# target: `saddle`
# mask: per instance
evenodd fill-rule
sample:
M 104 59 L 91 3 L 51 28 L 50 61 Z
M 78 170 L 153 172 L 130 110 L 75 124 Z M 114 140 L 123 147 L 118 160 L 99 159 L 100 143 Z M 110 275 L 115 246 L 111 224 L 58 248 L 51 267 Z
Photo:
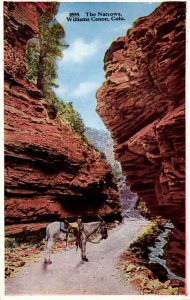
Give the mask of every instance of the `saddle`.
M 80 246 L 80 238 L 83 228 L 83 224 L 78 224 L 77 222 L 67 223 L 66 227 L 64 222 L 60 222 L 60 231 L 63 231 L 61 232 L 66 233 L 66 239 L 65 237 L 66 245 L 67 245 L 69 233 L 75 234 L 74 235 L 76 238 L 76 243 L 77 249 L 79 244 Z
M 68 224 L 70 225 L 70 226 L 74 228 L 78 228 L 79 227 L 77 222 L 73 222 Z

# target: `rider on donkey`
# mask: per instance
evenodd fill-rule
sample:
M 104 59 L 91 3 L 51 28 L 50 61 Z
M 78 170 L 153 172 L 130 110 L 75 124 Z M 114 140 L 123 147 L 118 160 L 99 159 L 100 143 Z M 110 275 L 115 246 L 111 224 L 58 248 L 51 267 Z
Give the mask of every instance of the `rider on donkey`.
M 82 220 L 80 216 L 78 216 L 76 222 L 70 223 L 65 219 L 63 221 L 60 226 L 60 230 L 66 233 L 66 237 L 65 239 L 66 243 L 66 247 L 67 249 L 67 244 L 69 233 L 73 233 L 76 238 L 76 244 L 77 248 L 81 246 L 80 244 L 80 240 L 81 234 L 84 229 L 84 226 Z

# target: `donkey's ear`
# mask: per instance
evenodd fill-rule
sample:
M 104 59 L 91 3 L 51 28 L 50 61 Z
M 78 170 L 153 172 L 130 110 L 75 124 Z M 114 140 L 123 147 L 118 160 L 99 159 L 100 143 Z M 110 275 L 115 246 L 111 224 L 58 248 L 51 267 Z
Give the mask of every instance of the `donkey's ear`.
M 104 221 L 100 215 L 98 215 L 98 219 L 101 221 Z

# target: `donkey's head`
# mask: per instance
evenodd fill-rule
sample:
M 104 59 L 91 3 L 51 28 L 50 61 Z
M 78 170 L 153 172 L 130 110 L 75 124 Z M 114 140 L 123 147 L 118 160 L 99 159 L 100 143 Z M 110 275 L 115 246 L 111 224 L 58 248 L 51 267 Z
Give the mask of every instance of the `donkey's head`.
M 99 231 L 102 236 L 103 239 L 107 239 L 108 235 L 108 231 L 106 223 L 99 215 L 98 218 L 100 221 L 100 227 Z

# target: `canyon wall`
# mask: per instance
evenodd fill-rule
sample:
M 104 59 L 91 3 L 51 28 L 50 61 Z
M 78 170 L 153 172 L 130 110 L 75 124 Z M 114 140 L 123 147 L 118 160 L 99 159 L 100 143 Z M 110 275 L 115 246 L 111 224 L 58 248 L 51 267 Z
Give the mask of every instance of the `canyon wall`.
M 133 28 L 129 29 L 126 36 L 116 39 L 106 52 L 104 60 L 105 80 L 102 86 L 97 92 L 97 111 L 108 128 L 115 143 L 115 151 L 116 159 L 121 162 L 123 171 L 132 190 L 138 194 L 140 200 L 145 202 L 153 214 L 163 216 L 172 220 L 175 225 L 176 229 L 171 238 L 171 242 L 167 247 L 168 265 L 177 273 L 184 276 L 184 246 L 185 238 L 184 234 L 185 198 L 185 82 L 185 2 L 168 2 L 160 5 L 151 15 L 138 19 L 134 24 Z
M 100 153 L 94 150 L 82 141 L 80 137 L 58 121 L 52 118 L 52 114 L 48 110 L 47 103 L 42 94 L 35 86 L 27 82 L 25 78 L 26 71 L 25 60 L 26 45 L 28 40 L 38 35 L 38 20 L 41 14 L 47 10 L 55 11 L 55 4 L 50 2 L 5 2 L 4 7 L 5 39 L 4 44 L 5 48 L 4 57 L 5 82 L 4 89 L 5 95 L 4 99 L 5 143 L 5 225 L 6 235 L 20 234 L 23 230 L 36 231 L 45 227 L 48 222 L 62 219 L 66 217 L 75 217 L 79 215 L 88 217 L 98 214 L 105 216 L 115 216 L 120 215 L 121 209 L 116 185 L 113 180 L 113 176 L 110 168 L 102 158 Z

